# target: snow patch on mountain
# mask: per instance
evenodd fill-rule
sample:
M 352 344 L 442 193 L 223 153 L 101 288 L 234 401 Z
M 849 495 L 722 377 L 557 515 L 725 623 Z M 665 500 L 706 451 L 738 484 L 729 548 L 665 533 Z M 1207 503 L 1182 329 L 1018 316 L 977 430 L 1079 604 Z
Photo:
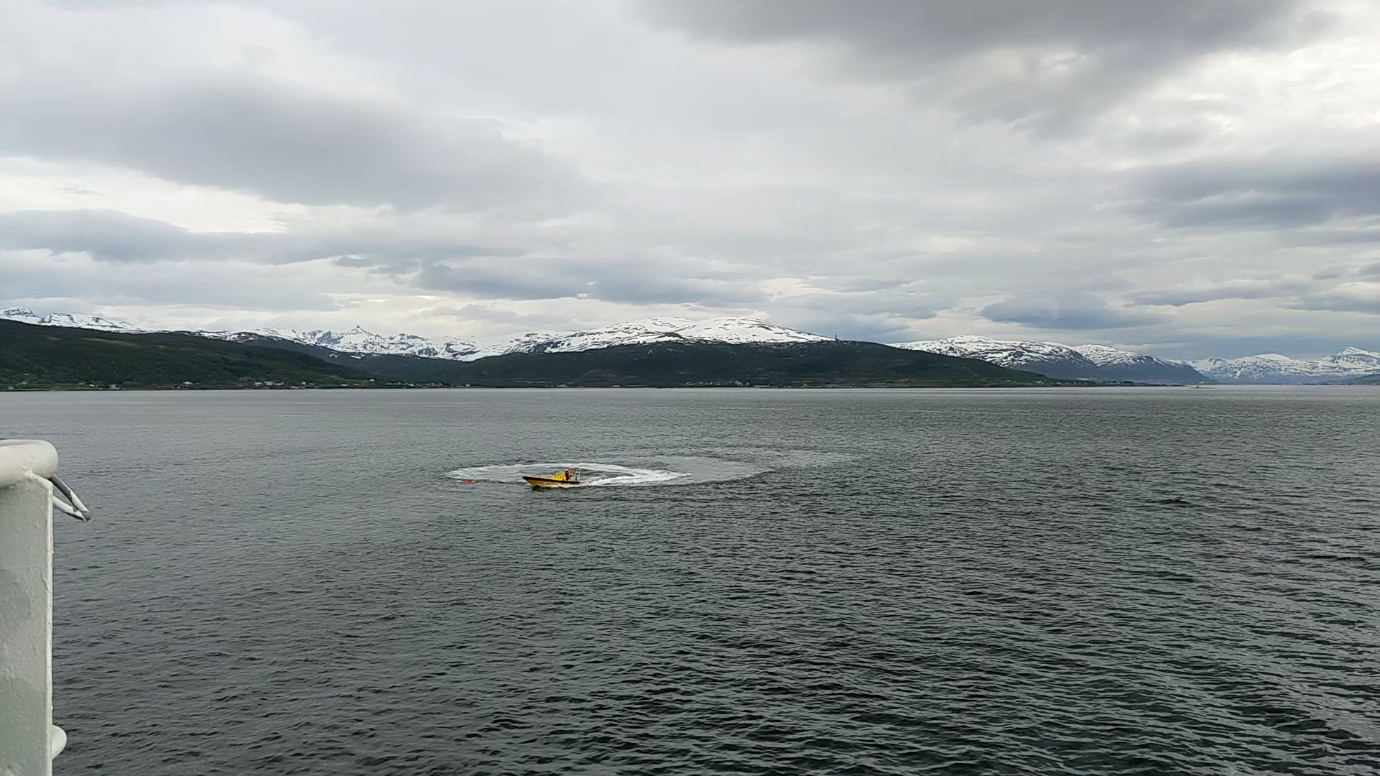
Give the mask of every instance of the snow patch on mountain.
M 191 333 L 218 339 L 241 340 L 258 337 L 273 338 L 327 349 L 353 356 L 378 355 L 397 355 L 456 360 L 465 360 L 477 350 L 475 344 L 465 340 L 449 339 L 435 340 L 413 334 L 381 335 L 357 326 L 347 331 L 338 333 L 330 330 L 301 330 L 293 328 L 264 328 L 245 331 L 195 331 Z
M 53 326 L 133 333 L 139 333 L 148 331 L 125 322 L 94 315 L 88 315 L 69 313 L 54 313 L 40 316 L 31 309 L 23 308 L 13 308 L 0 311 L 0 319 L 9 320 L 36 325 Z
M 1338 353 L 1317 359 L 1295 359 L 1279 354 L 1270 353 L 1231 359 L 1214 358 L 1191 362 L 1195 368 L 1214 379 L 1226 382 L 1259 383 L 1310 383 L 1327 382 L 1380 373 L 1380 353 L 1349 346 Z
M 474 343 L 464 340 L 451 339 L 435 340 L 413 334 L 380 335 L 357 326 L 347 331 L 339 333 L 328 330 L 302 330 L 287 328 L 259 329 L 255 333 L 262 335 L 325 348 L 353 355 L 401 355 L 456 360 L 460 360 L 474 353 L 477 349 Z
M 1160 361 L 1157 358 L 1144 354 L 1119 349 L 1104 345 L 1089 344 L 1071 346 L 1072 349 L 1096 365 L 1119 364 L 1132 364 L 1147 361 Z
M 689 321 L 688 325 L 674 332 L 683 338 L 694 340 L 706 340 L 731 344 L 762 343 L 814 342 L 830 340 L 829 337 L 804 332 L 775 325 L 760 319 L 744 317 L 724 317 L 698 321 Z
M 466 359 L 470 360 L 512 353 L 576 352 L 625 345 L 634 345 L 668 342 L 705 341 L 733 344 L 807 342 L 822 341 L 830 338 L 781 327 L 759 319 L 740 317 L 727 317 L 698 321 L 672 317 L 641 320 L 592 329 L 569 332 L 543 332 L 531 333 L 483 348 Z

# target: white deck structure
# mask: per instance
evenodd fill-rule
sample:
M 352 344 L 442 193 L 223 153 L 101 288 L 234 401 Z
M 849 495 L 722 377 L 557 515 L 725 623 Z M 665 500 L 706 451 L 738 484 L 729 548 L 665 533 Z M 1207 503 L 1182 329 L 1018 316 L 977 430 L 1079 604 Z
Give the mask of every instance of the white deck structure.
M 0 776 L 51 776 L 52 760 L 66 745 L 66 734 L 52 723 L 52 527 L 54 507 L 85 519 L 85 509 L 77 499 L 74 510 L 54 497 L 58 453 L 48 442 L 25 440 L 0 440 Z

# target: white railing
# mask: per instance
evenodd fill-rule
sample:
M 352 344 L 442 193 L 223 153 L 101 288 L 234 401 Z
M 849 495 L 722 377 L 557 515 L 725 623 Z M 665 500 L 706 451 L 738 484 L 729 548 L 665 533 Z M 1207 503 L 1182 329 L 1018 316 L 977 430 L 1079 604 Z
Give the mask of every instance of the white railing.
M 52 723 L 52 517 L 55 508 L 84 520 L 88 515 L 80 500 L 56 476 L 58 460 L 57 450 L 47 442 L 27 440 L 0 440 L 0 776 L 51 776 L 51 761 L 66 747 L 66 734 Z M 66 504 L 55 497 L 55 489 L 69 500 Z

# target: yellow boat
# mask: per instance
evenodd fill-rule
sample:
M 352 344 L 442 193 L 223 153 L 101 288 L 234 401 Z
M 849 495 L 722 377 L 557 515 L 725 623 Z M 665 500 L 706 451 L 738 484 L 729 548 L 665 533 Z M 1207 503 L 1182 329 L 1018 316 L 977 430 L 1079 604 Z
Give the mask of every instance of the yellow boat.
M 558 487 L 565 487 L 579 484 L 579 480 L 575 470 L 567 469 L 552 475 L 546 476 L 522 476 L 524 480 L 535 489 Z

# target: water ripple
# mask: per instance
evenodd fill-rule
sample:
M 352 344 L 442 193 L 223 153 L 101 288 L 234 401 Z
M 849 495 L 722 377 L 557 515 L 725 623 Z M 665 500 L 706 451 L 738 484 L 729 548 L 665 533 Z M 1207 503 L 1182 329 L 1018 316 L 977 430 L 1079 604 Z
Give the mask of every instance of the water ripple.
M 1380 771 L 1380 561 L 1377 391 L 1201 391 L 885 392 L 629 391 L 17 396 L 0 410 L 8 429 L 58 441 L 72 480 L 105 520 L 59 524 L 56 646 L 57 720 L 72 736 L 57 772 L 372 774 L 1370 774 Z M 524 488 L 465 485 L 484 466 L 487 478 L 510 481 L 543 461 L 597 462 L 619 476 L 685 472 L 662 487 L 598 487 L 547 497 Z

